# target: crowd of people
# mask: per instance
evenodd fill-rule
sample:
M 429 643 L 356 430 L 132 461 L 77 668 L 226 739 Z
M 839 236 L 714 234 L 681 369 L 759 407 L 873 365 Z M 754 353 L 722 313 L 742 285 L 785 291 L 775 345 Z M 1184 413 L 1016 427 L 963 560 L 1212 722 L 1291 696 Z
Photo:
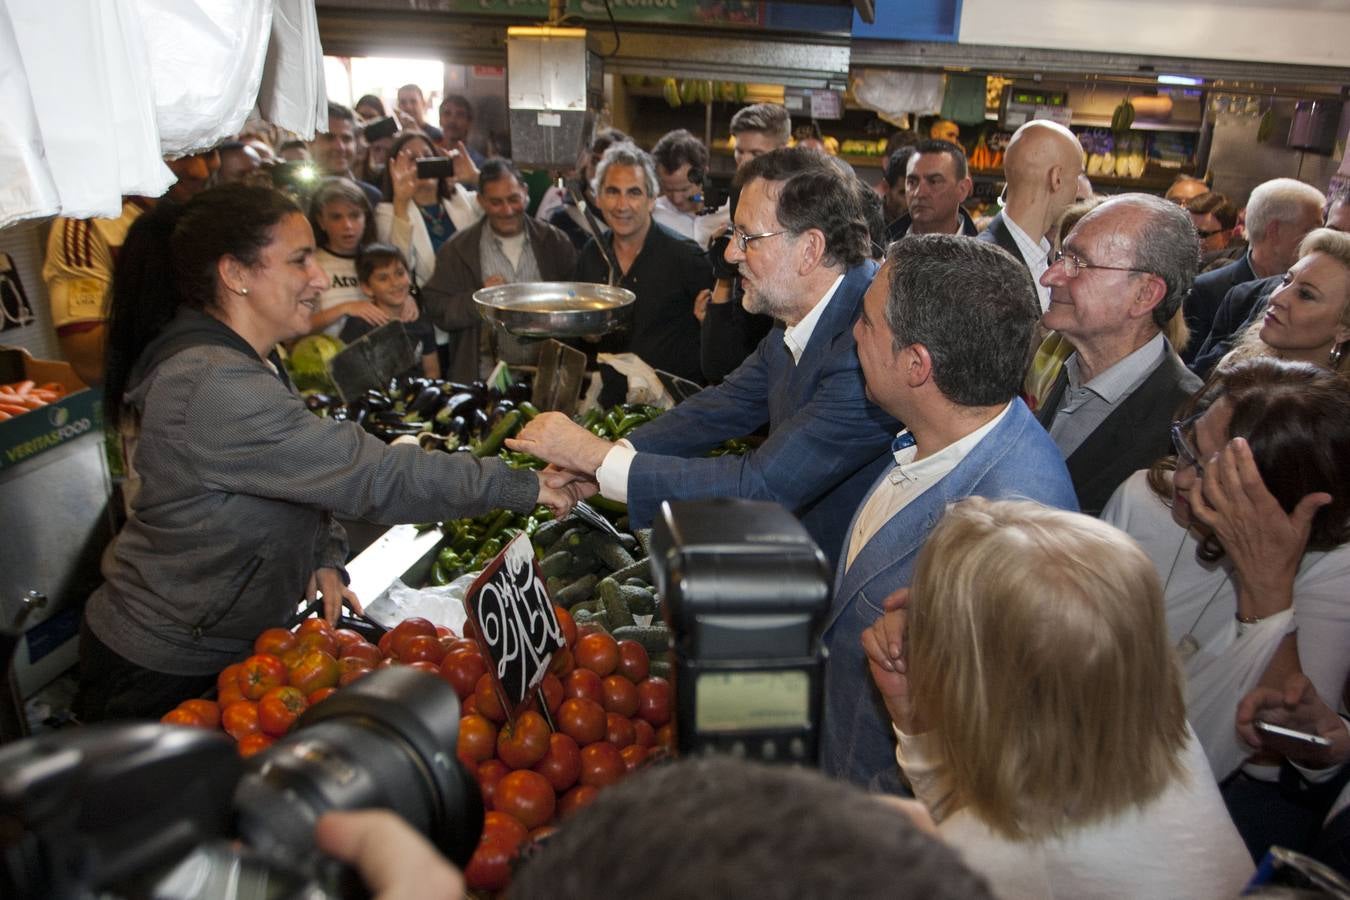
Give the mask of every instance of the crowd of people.
M 950 896 L 1235 896 L 1272 844 L 1350 869 L 1350 721 L 1342 716 L 1350 688 L 1350 193 L 1277 177 L 1258 186 L 1242 208 L 1198 179 L 1181 177 L 1167 194 L 1092 195 L 1077 136 L 1051 121 L 1024 124 L 1006 147 L 1003 208 L 982 228 L 965 210 L 972 179 L 959 141 L 908 134 L 887 159 L 879 186 L 793 134 L 787 110 L 769 103 L 744 107 L 730 120 L 737 170 L 726 204 L 709 204 L 709 149 L 687 130 L 667 133 L 647 152 L 615 129 L 601 129 L 568 175 L 574 190 L 544 190 L 531 216 L 530 179 L 502 153 L 477 150 L 470 101 L 448 96 L 433 127 L 422 90 L 407 85 L 392 116 L 376 96 L 329 108 L 329 130 L 305 146 L 250 134 L 175 165 L 181 181 L 161 203 L 130 197 L 119 221 L 56 223 L 45 269 L 62 349 L 86 380 L 106 383 L 110 422 L 127 426 L 138 488 L 85 618 L 82 703 L 88 718 L 152 712 L 217 670 L 281 612 L 240 603 L 260 585 L 281 600 L 320 589 L 336 614 L 345 545 L 329 511 L 389 521 L 438 519 L 491 507 L 569 506 L 595 493 L 626 503 L 634 528 L 650 522 L 664 500 L 724 497 L 776 500 L 798 515 L 833 565 L 820 761 L 825 776 L 877 792 L 917 796 L 937 833 L 974 872 Z M 274 345 L 320 330 L 347 339 L 398 320 L 414 334 L 423 373 L 471 381 L 495 358 L 528 364 L 532 348 L 482 328 L 471 295 L 484 286 L 559 279 L 621 284 L 637 294 L 632 326 L 588 348 L 623 354 L 706 387 L 617 444 L 600 439 L 560 412 L 536 416 L 509 445 L 551 464 L 538 478 L 474 459 L 382 445 L 356 428 L 308 415 L 274 358 Z M 323 829 L 332 851 L 356 859 L 353 833 L 388 823 L 347 818 Z M 308 158 L 320 176 L 294 200 L 269 185 Z M 724 440 L 759 431 L 764 439 L 743 455 L 706 456 Z M 624 399 L 624 379 L 607 372 L 601 402 Z M 201 583 L 193 610 L 180 609 L 180 583 Z M 628 800 L 669 790 L 655 773 Z M 1270 733 L 1265 724 L 1314 734 L 1322 744 Z

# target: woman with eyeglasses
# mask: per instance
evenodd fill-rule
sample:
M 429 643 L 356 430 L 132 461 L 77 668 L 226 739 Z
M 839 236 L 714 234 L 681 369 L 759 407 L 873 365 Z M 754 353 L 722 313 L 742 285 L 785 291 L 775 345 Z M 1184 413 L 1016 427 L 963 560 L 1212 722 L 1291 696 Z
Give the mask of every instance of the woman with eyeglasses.
M 1309 233 L 1299 245 L 1299 259 L 1286 274 L 1280 287 L 1272 293 L 1263 316 L 1251 325 L 1234 348 L 1220 363 L 1220 367 L 1257 356 L 1271 356 L 1282 359 L 1307 362 L 1342 373 L 1350 372 L 1350 234 L 1321 227 Z
M 1191 412 L 1171 427 L 1176 459 L 1134 474 L 1113 495 L 1101 517 L 1134 537 L 1153 561 L 1163 581 L 1169 635 L 1182 660 L 1187 678 L 1187 714 L 1220 781 L 1230 778 L 1224 795 L 1250 793 L 1279 780 L 1278 768 L 1247 760 L 1251 750 L 1235 733 L 1235 711 L 1243 694 L 1258 685 L 1279 687 L 1288 675 L 1302 670 L 1326 703 L 1335 708 L 1350 668 L 1350 412 L 1350 380 L 1309 364 L 1257 357 L 1219 370 L 1192 402 Z M 1234 816 L 1255 854 L 1265 851 L 1238 811 Z

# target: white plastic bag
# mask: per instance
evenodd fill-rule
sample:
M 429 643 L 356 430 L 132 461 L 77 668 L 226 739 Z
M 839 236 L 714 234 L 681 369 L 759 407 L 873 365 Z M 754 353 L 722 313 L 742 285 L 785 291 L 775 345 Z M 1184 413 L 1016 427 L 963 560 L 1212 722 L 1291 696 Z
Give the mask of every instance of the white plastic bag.
M 317 130 L 327 130 L 327 96 L 314 0 L 275 0 L 271 29 L 271 37 L 264 66 L 262 83 L 257 96 L 258 110 L 266 120 L 307 140 L 311 140 Z
M 60 211 L 60 198 L 44 155 L 38 121 L 15 33 L 6 6 L 0 2 L 0 118 L 8 126 L 0 130 L 0 229 L 23 219 L 54 215 Z
M 596 357 L 597 363 L 607 364 L 626 377 L 628 384 L 626 398 L 627 402 L 647 404 L 669 410 L 675 405 L 674 400 L 664 387 L 655 371 L 639 357 L 631 353 L 614 354 L 600 353 Z

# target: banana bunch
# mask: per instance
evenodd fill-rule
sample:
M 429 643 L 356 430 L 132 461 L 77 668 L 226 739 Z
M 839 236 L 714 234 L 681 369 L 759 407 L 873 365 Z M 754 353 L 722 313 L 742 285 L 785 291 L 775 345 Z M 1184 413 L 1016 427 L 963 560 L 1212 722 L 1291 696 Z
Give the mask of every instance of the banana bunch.
M 698 103 L 710 103 L 716 100 L 743 103 L 749 94 L 746 84 L 727 82 L 714 82 L 710 80 L 678 80 L 668 76 L 662 80 L 662 94 L 667 103 L 672 107 Z
M 1114 109 L 1111 120 L 1111 130 L 1117 134 L 1128 131 L 1131 127 L 1135 118 L 1135 111 L 1133 106 L 1126 98 Z

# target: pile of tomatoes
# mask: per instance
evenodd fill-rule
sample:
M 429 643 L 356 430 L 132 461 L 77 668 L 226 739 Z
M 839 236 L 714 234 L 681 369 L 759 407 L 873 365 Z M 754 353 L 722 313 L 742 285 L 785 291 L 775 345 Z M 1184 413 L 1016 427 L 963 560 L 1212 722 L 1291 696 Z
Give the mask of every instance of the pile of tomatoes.
M 653 759 L 673 752 L 671 685 L 666 679 L 649 675 L 649 655 L 640 643 L 617 640 L 595 626 L 577 626 L 565 609 L 555 606 L 567 646 L 555 654 L 535 699 L 509 723 L 477 643 L 421 618 L 406 619 L 372 645 L 354 630 L 334 629 L 321 619 L 307 619 L 293 631 L 274 627 L 255 640 L 254 655 L 220 672 L 217 700 L 189 699 L 162 718 L 166 722 L 224 731 L 236 740 L 242 757 L 258 752 L 289 731 L 304 710 L 377 667 L 401 663 L 440 677 L 456 691 L 462 706 L 456 754 L 479 783 L 487 811 L 481 840 L 464 874 L 474 890 L 499 891 L 509 883 L 511 867 L 526 842 L 551 831 L 558 820 L 590 802 L 598 791 Z
M 648 651 L 634 641 L 617 641 L 607 633 L 584 625 L 579 631 L 565 610 L 555 607 L 568 645 L 556 654 L 532 708 L 519 711 L 510 725 L 487 676 L 482 671 L 471 681 L 473 657 L 469 651 L 455 651 L 442 662 L 442 673 L 461 696 L 464 712 L 460 725 L 457 753 L 464 765 L 477 774 L 487 812 L 481 840 L 464 873 L 469 886 L 477 890 L 502 890 L 509 881 L 511 865 L 526 841 L 552 831 L 555 822 L 593 800 L 599 790 L 675 747 L 671 721 L 671 686 L 666 679 L 649 675 Z M 543 704 L 557 730 L 551 732 L 539 708 Z M 452 663 L 454 653 L 464 654 Z
M 223 670 L 217 678 L 217 700 L 186 700 L 162 718 L 164 722 L 224 731 L 237 741 L 240 755 L 251 756 L 291 730 L 299 716 L 309 707 L 378 666 L 405 663 L 439 676 L 439 662 L 453 643 L 475 645 L 424 619 L 409 619 L 384 635 L 378 645 L 369 642 L 359 633 L 349 629 L 335 629 L 322 619 L 310 618 L 291 631 L 280 627 L 266 630 L 256 639 L 252 656 Z

